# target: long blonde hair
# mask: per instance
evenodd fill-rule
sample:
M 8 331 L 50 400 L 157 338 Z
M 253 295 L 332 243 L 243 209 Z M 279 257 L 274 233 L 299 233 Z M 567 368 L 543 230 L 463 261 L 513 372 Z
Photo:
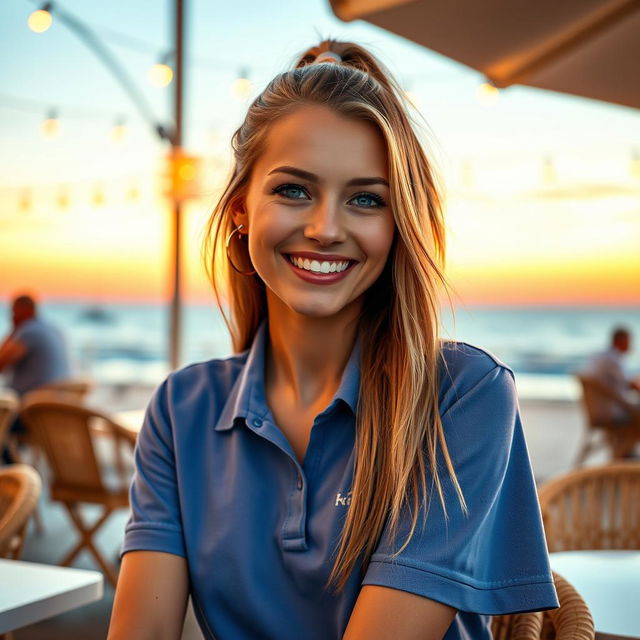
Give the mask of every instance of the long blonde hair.
M 261 152 L 270 124 L 303 104 L 322 104 L 344 116 L 373 122 L 381 131 L 387 147 L 391 205 L 397 230 L 388 261 L 378 281 L 366 293 L 359 328 L 361 339 L 361 380 L 356 421 L 355 462 L 351 501 L 328 583 L 341 591 L 361 557 L 364 572 L 388 522 L 391 541 L 395 541 L 402 508 L 409 507 L 413 520 L 407 539 L 394 555 L 404 550 L 416 528 L 421 508 L 426 525 L 426 502 L 433 491 L 437 492 L 446 514 L 443 486 L 437 469 L 440 452 L 463 510 L 467 508 L 448 452 L 438 408 L 438 368 L 440 361 L 439 318 L 439 292 L 443 283 L 445 238 L 440 196 L 430 163 L 415 133 L 397 84 L 391 75 L 367 50 L 353 43 L 326 40 L 304 53 L 291 71 L 277 75 L 251 105 L 245 119 L 232 138 L 235 163 L 230 178 L 208 222 L 202 254 L 220 306 L 227 298 L 230 314 L 225 316 L 236 352 L 248 349 L 267 310 L 264 286 L 259 276 L 244 276 L 230 268 L 225 257 L 225 240 L 234 228 L 231 213 L 246 194 L 251 170 Z M 247 264 L 248 256 L 240 243 L 231 243 L 231 257 L 237 265 Z M 323 50 L 339 53 L 343 62 L 311 63 Z M 430 491 L 427 491 L 427 465 L 430 472 Z

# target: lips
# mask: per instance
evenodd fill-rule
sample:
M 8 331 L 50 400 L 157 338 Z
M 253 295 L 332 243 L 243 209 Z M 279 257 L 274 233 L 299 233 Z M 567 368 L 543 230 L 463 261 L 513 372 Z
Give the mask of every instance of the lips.
M 333 254 L 321 254 L 310 252 L 297 252 L 291 253 L 281 254 L 294 273 L 304 281 L 316 284 L 331 284 L 343 279 L 358 262 L 345 256 Z

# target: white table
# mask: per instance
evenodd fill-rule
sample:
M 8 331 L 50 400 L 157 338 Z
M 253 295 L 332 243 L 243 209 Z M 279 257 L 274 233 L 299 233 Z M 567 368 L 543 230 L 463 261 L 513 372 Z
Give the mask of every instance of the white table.
M 145 414 L 145 410 L 128 410 L 114 413 L 113 416 L 117 422 L 130 431 L 136 437 L 142 426 Z
M 103 576 L 100 572 L 20 561 L 0 559 L 0 633 L 23 627 L 101 599 L 103 594 Z
M 633 638 L 640 638 L 640 551 L 595 550 L 550 553 L 551 568 L 564 577 L 577 589 L 591 610 L 597 632 Z

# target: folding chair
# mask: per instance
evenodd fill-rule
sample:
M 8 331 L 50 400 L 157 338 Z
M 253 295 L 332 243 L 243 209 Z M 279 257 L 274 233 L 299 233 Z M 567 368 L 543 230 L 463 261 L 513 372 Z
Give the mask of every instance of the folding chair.
M 118 576 L 115 570 L 104 558 L 94 543 L 94 536 L 115 509 L 128 507 L 128 494 L 129 474 L 125 468 L 122 452 L 122 447 L 132 452 L 133 444 L 131 434 L 107 415 L 76 403 L 50 400 L 36 398 L 25 402 L 19 415 L 34 433 L 47 458 L 51 470 L 50 495 L 52 500 L 61 502 L 66 509 L 80 536 L 80 540 L 59 564 L 69 566 L 83 549 L 88 550 L 114 587 Z M 96 432 L 99 427 L 112 437 L 115 448 L 114 468 L 102 462 L 95 445 Z M 102 513 L 92 525 L 86 524 L 79 507 L 84 503 L 102 505 Z

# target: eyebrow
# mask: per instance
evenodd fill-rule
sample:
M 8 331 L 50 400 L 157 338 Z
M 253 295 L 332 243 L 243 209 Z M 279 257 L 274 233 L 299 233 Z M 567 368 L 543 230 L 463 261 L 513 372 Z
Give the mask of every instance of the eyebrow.
M 271 175 L 275 173 L 283 173 L 293 175 L 312 182 L 319 182 L 319 177 L 310 172 L 291 166 L 281 166 L 270 171 L 268 175 Z M 360 178 L 355 178 L 349 181 L 346 186 L 363 186 L 379 184 L 389 187 L 388 181 L 381 177 L 362 177 Z

